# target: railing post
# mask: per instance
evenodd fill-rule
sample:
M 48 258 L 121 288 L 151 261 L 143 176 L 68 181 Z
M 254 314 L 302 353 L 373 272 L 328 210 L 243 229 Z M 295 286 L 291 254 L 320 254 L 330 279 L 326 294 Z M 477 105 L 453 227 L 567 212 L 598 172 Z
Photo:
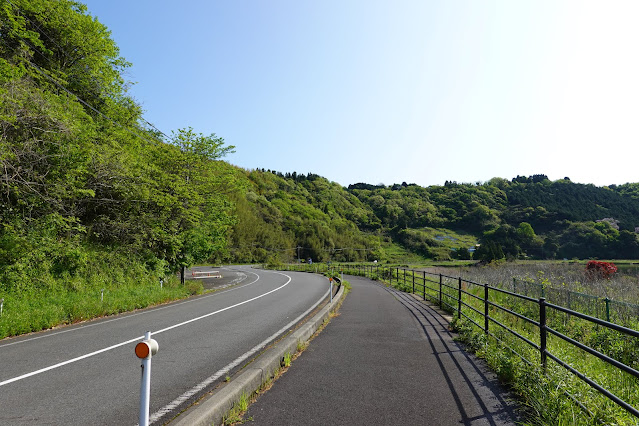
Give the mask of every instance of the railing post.
M 426 273 L 427 272 L 423 271 L 423 300 L 426 300 L 425 294 L 426 284 Z
M 605 300 L 606 316 L 606 321 L 610 322 L 610 300 L 607 296 L 604 300 Z
M 412 271 L 412 292 L 414 295 L 415 291 L 415 271 Z
M 439 307 L 442 308 L 442 275 L 440 272 L 439 277 Z
M 458 279 L 458 319 L 461 319 L 462 301 L 462 280 L 460 276 Z
M 516 279 L 517 278 L 513 277 L 513 293 L 517 293 L 516 288 Z
M 545 298 L 539 298 L 540 314 L 540 353 L 542 366 L 544 371 L 546 370 L 547 360 L 547 329 L 546 322 L 547 324 L 546 309 L 546 303 Z
M 484 315 L 485 319 L 484 324 L 484 330 L 486 334 L 488 334 L 489 328 L 489 289 L 488 284 L 484 284 Z
M 404 267 L 403 272 L 403 283 L 405 289 L 406 286 L 406 270 Z

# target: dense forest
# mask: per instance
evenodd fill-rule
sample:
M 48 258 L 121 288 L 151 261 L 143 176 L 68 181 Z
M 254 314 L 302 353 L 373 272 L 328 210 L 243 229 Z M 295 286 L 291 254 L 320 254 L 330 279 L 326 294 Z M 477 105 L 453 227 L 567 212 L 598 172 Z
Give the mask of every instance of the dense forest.
M 234 150 L 215 135 L 202 135 L 189 128 L 178 130 L 168 137 L 147 124 L 142 116 L 141 109 L 127 93 L 128 82 L 122 77 L 128 63 L 120 56 L 107 28 L 89 15 L 83 5 L 67 0 L 13 0 L 0 5 L 0 286 L 6 291 L 50 288 L 60 285 L 78 286 L 116 265 L 129 265 L 131 271 L 149 271 L 156 277 L 181 266 L 204 261 L 226 247 L 228 231 L 234 224 L 232 196 L 238 189 L 237 170 L 218 160 Z M 78 281 L 71 279 L 76 276 L 84 277 Z
M 425 256 L 440 258 L 468 258 L 471 247 L 460 247 L 447 253 L 437 249 L 443 244 L 427 236 L 422 230 L 430 228 L 442 228 L 475 235 L 479 244 L 473 257 L 481 260 L 529 258 L 545 259 L 566 258 L 639 258 L 639 247 L 636 230 L 639 226 L 639 184 L 631 183 L 617 186 L 599 187 L 571 182 L 569 178 L 553 181 L 541 174 L 527 177 L 518 176 L 510 180 L 494 178 L 487 182 L 467 183 L 446 182 L 444 186 L 433 186 L 426 188 L 404 183 L 388 187 L 357 184 L 349 186 L 349 190 L 373 210 L 382 223 L 382 229 L 400 242 L 421 250 Z
M 568 178 L 551 182 L 544 174 L 471 183 L 446 182 L 443 186 L 421 187 L 413 184 L 375 185 L 360 183 L 345 188 L 315 174 L 282 173 L 264 169 L 243 170 L 222 160 L 235 149 L 215 134 L 203 135 L 186 126 L 166 136 L 144 120 L 140 106 L 128 94 L 129 83 L 124 77 L 128 63 L 120 56 L 107 28 L 89 14 L 84 6 L 71 0 L 14 0 L 2 2 L 0 18 L 0 292 L 24 292 L 63 287 L 70 291 L 99 283 L 102 273 L 122 267 L 130 277 L 161 276 L 198 262 L 279 262 L 310 258 L 316 261 L 397 260 L 388 254 L 399 249 L 430 259 L 603 258 L 639 258 L 639 184 L 598 187 L 570 182 Z

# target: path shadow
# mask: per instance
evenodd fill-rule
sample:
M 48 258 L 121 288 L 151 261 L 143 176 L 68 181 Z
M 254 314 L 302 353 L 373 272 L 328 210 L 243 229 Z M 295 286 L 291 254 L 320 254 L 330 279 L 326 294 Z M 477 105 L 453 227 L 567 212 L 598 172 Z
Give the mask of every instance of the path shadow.
M 435 357 L 461 415 L 462 423 L 469 426 L 486 425 L 513 425 L 523 421 L 521 411 L 514 397 L 499 381 L 496 375 L 488 367 L 484 361 L 479 359 L 465 351 L 463 345 L 454 340 L 454 335 L 448 328 L 449 323 L 440 313 L 408 294 L 376 283 L 394 296 L 410 313 L 418 323 Z

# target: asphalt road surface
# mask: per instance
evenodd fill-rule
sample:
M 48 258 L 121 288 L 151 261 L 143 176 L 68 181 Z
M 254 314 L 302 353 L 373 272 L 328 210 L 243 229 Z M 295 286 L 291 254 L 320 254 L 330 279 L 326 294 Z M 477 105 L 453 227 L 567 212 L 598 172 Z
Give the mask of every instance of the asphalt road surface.
M 249 425 L 340 425 L 349 426 L 420 425 L 511 426 L 520 421 L 516 404 L 484 362 L 465 352 L 448 329 L 448 322 L 439 314 L 410 295 L 378 284 L 366 278 L 347 276 L 353 288 L 341 307 L 339 316 L 332 319 L 330 326 L 317 336 L 283 376 L 249 408 L 245 418 L 253 418 Z
M 158 307 L 21 337 L 0 341 L 0 425 L 44 424 L 53 425 L 133 425 L 138 421 L 141 368 L 133 348 L 147 330 L 159 342 L 159 353 L 152 358 L 151 421 L 160 424 L 169 420 L 206 391 L 231 375 L 271 341 L 292 327 L 329 294 L 327 278 L 312 274 L 253 270 L 247 267 L 214 268 L 225 278 L 214 278 L 208 285 L 231 286 L 210 294 Z

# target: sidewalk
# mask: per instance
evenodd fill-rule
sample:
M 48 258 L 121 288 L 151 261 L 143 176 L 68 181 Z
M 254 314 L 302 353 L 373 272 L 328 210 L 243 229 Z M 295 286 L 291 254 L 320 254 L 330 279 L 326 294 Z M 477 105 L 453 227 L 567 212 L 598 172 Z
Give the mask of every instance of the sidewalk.
M 462 351 L 460 345 L 453 341 L 444 318 L 409 295 L 387 288 L 365 278 L 349 276 L 353 289 L 344 302 L 339 315 L 322 331 L 282 377 L 250 407 L 244 418 L 252 418 L 254 425 L 511 425 L 517 420 L 516 405 L 483 362 Z

